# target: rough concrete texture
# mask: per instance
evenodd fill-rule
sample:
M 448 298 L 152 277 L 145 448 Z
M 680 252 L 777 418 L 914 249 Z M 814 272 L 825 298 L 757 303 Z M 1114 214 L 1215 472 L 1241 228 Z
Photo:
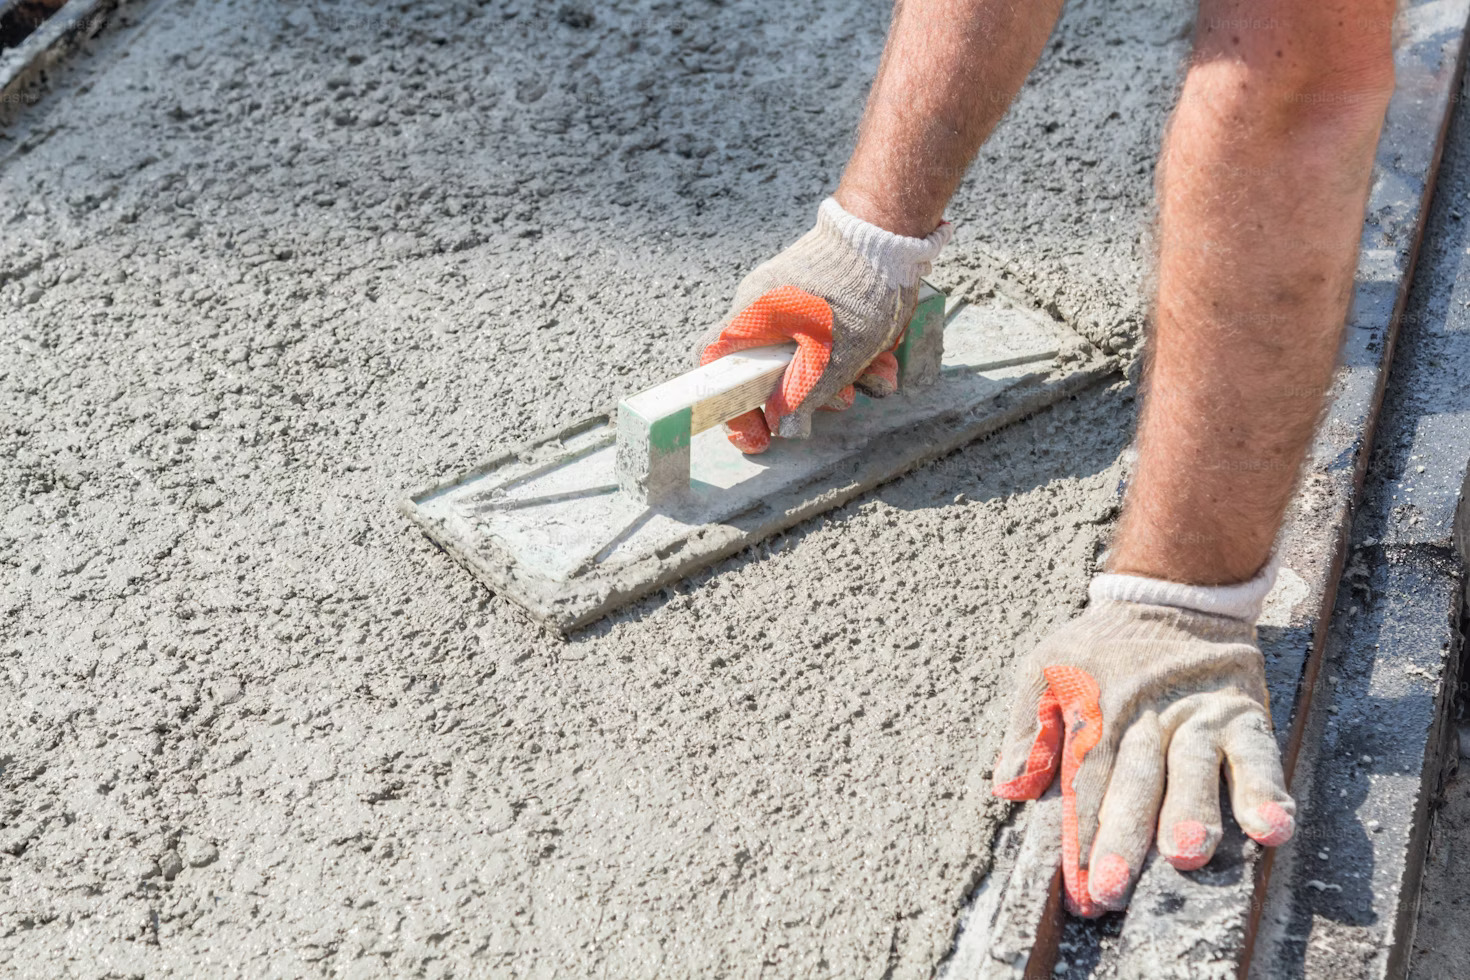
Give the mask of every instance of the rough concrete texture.
M 986 793 L 1009 660 L 1076 610 L 1112 510 L 1132 406 L 1118 390 L 1091 393 L 957 454 L 563 643 L 542 635 L 436 551 L 392 509 L 395 497 L 683 369 L 692 335 L 718 315 L 739 274 L 801 232 L 838 175 L 886 24 L 883 4 L 608 3 L 593 6 L 225 2 L 136 4 L 4 131 L 0 167 L 0 705 L 0 971 L 12 975 L 299 974 L 928 975 L 948 950 L 958 910 L 984 868 L 999 808 Z M 996 267 L 1105 348 L 1135 339 L 1153 154 L 1186 43 L 1188 4 L 1074 3 L 1040 68 L 954 205 L 960 236 L 934 277 L 951 290 Z
M 1253 963 L 1253 978 L 1315 977 L 1349 980 L 1403 976 L 1412 939 L 1431 803 L 1439 790 L 1450 703 L 1459 678 L 1460 644 L 1452 626 L 1459 620 L 1462 583 L 1457 567 L 1416 550 L 1359 547 L 1345 575 L 1307 737 L 1317 750 L 1304 761 L 1292 783 L 1302 833 L 1277 853 L 1271 893 Z
M 1303 764 L 1292 784 L 1298 800 L 1299 836 L 1278 852 L 1252 977 L 1376 978 L 1409 975 L 1438 978 L 1462 975 L 1464 922 L 1450 911 L 1463 904 L 1464 878 L 1449 877 L 1465 817 L 1455 811 L 1464 793 L 1448 788 L 1449 807 L 1431 820 L 1429 811 L 1440 803 L 1448 716 L 1462 684 L 1458 624 L 1465 553 L 1454 537 L 1470 459 L 1470 393 L 1463 382 L 1470 348 L 1467 198 L 1470 194 L 1470 126 L 1461 85 L 1415 274 L 1403 316 L 1364 492 L 1302 755 Z M 1436 823 L 1430 861 L 1424 866 L 1425 836 Z M 1415 937 L 1415 905 L 1423 904 Z
M 1429 235 L 1436 246 L 1416 275 L 1416 303 L 1409 309 L 1404 331 L 1414 341 L 1396 365 L 1390 400 L 1397 422 L 1385 431 L 1382 443 L 1400 450 L 1387 457 L 1379 507 L 1391 509 L 1395 519 L 1383 527 L 1384 545 L 1417 545 L 1463 562 L 1470 551 L 1470 387 L 1463 382 L 1470 358 L 1470 219 L 1470 120 L 1464 111 L 1465 89 L 1452 125 Z M 1461 759 L 1452 754 L 1445 764 L 1459 767 L 1432 803 L 1435 809 L 1408 975 L 1428 980 L 1462 974 L 1470 956 L 1470 936 L 1465 927 L 1470 894 L 1466 887 L 1470 850 L 1470 767 L 1463 756 L 1470 755 L 1470 731 L 1467 727 L 1464 664 L 1456 694 Z M 1469 620 L 1460 624 L 1463 642 Z M 1435 447 L 1433 454 L 1417 447 Z
M 1444 787 L 1434 819 L 1433 832 L 1426 861 L 1408 976 L 1414 980 L 1438 980 L 1459 975 L 1470 958 L 1470 936 L 1464 926 L 1470 915 L 1470 891 L 1465 884 L 1470 878 L 1470 766 L 1462 755 L 1457 770 Z M 1461 745 L 1470 748 L 1470 730 L 1461 728 L 1459 739 Z

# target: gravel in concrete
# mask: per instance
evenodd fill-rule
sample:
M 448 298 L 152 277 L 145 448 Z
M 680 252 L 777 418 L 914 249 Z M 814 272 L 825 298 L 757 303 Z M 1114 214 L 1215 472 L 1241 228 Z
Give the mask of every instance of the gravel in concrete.
M 392 509 L 396 496 L 667 376 L 749 267 L 799 234 L 838 175 L 885 30 L 883 5 L 617 2 L 588 6 L 161 1 L 134 6 L 0 140 L 0 759 L 0 971 L 12 975 L 582 974 L 928 976 L 948 950 L 958 909 L 984 869 L 999 808 L 987 785 L 1009 660 L 1076 610 L 1112 512 L 1133 407 L 1126 391 L 1095 391 L 884 488 L 563 643 L 544 636 L 436 551 Z M 997 271 L 1107 350 L 1137 338 L 1152 162 L 1189 29 L 1187 4 L 1078 2 L 953 207 L 960 238 L 934 276 L 958 291 Z

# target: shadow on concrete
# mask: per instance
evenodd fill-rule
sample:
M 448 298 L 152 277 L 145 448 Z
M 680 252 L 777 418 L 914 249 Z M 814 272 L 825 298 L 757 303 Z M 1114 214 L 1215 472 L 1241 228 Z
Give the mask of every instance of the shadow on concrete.
M 994 434 L 860 495 L 847 504 L 776 535 L 568 636 L 569 644 L 584 643 L 601 637 L 626 622 L 636 622 L 654 614 L 676 595 L 689 594 L 722 575 L 802 544 L 810 534 L 831 525 L 843 526 L 875 502 L 909 514 L 936 514 L 978 503 L 1022 495 L 1057 481 L 1096 476 L 1114 466 L 1132 436 L 1135 403 L 1131 390 L 1117 385 L 1092 389 L 1042 411 Z M 1059 413 L 1109 419 L 1108 425 L 1090 433 L 1090 438 L 1079 443 L 1064 432 L 1058 422 Z M 869 569 L 863 566 L 833 567 L 832 575 L 851 576 L 854 590 L 864 588 Z M 1080 521 L 1110 520 L 1117 513 L 1116 505 L 1100 514 L 1078 515 Z M 957 576 L 967 574 L 966 569 L 956 569 Z M 771 616 L 779 616 L 782 610 L 771 610 Z

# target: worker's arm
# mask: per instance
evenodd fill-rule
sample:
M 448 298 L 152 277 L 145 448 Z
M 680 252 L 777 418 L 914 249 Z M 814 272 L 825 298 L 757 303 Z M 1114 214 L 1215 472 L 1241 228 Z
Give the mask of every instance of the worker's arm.
M 731 440 L 746 453 L 765 449 L 771 434 L 800 438 L 809 434 L 811 414 L 820 407 L 841 408 L 852 402 L 854 386 L 878 398 L 895 390 L 897 366 L 891 353 L 915 307 L 918 282 L 949 237 L 950 227 L 941 223 L 943 210 L 978 150 L 1007 109 L 1036 60 L 1059 12 L 1062 0 L 899 0 L 852 158 L 833 198 L 822 204 L 816 226 L 791 247 L 757 268 L 741 283 L 726 319 L 700 339 L 698 346 L 702 362 L 739 349 L 796 339 L 799 347 L 780 389 L 763 412 L 756 410 L 731 422 Z
M 1391 30 L 1394 0 L 1204 0 L 1198 16 L 1195 55 L 1166 137 L 1161 163 L 1158 277 L 1136 467 L 1110 561 L 1111 573 L 1093 581 L 1091 608 L 1023 659 L 1008 737 L 995 773 L 996 793 L 1011 798 L 1035 798 L 1061 768 L 1065 821 L 1063 852 L 1068 898 L 1075 911 L 1090 915 L 1123 905 L 1156 830 L 1159 851 L 1181 869 L 1207 863 L 1221 835 L 1219 780 L 1222 761 L 1230 780 L 1234 814 L 1244 830 L 1265 845 L 1281 844 L 1292 833 L 1293 817 L 1271 728 L 1254 622 L 1269 583 L 1268 560 L 1326 398 L 1346 317 L 1376 142 L 1393 85 Z

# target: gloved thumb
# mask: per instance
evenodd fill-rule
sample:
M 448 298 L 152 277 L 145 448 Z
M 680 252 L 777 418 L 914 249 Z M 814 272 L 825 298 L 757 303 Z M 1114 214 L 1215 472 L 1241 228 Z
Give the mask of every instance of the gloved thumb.
M 992 777 L 994 795 L 1011 800 L 1030 800 L 1039 798 L 1052 782 L 1060 762 L 1064 732 L 1061 705 L 1040 672 L 1027 675 L 1018 687 L 1012 703 L 1010 719 L 1003 744 Z

